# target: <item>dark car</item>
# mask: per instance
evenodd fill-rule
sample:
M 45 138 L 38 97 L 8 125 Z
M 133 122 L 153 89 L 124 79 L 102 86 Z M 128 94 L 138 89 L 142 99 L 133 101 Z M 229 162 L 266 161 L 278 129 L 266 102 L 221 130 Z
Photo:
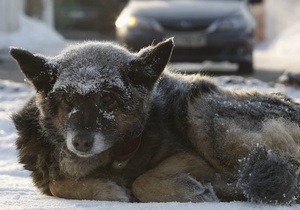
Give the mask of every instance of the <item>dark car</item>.
M 249 8 L 249 2 L 245 0 L 145 0 L 131 0 L 121 13 L 116 22 L 117 39 L 122 44 L 133 50 L 138 50 L 143 47 L 162 40 L 169 37 L 175 37 L 175 47 L 171 61 L 178 62 L 200 62 L 208 60 L 216 62 L 221 61 L 227 61 L 239 64 L 239 71 L 244 72 L 253 72 L 253 59 L 252 55 L 255 23 L 254 19 Z

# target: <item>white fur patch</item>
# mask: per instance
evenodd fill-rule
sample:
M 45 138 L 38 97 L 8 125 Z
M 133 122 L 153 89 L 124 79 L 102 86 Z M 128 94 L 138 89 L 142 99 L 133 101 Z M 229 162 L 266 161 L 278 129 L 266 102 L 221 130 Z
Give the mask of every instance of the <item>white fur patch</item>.
M 74 114 L 78 112 L 80 110 L 76 107 L 74 107 L 71 111 L 70 113 L 69 111 L 68 118 L 69 118 Z
M 77 133 L 76 131 L 70 131 L 68 132 L 67 133 L 66 140 L 66 144 L 69 151 L 73 152 L 75 154 L 80 157 L 86 157 L 84 158 L 90 157 L 94 155 L 99 154 L 110 148 L 111 145 L 108 145 L 105 141 L 105 137 L 100 132 L 94 133 L 94 137 L 93 135 L 94 140 L 93 145 L 91 150 L 87 152 L 83 152 L 76 150 L 76 149 L 73 144 L 73 140 Z

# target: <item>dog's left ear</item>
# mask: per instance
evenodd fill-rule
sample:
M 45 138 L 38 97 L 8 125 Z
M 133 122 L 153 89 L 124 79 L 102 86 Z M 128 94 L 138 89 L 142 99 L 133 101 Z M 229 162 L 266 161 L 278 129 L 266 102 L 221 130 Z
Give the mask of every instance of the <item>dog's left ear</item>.
M 17 48 L 11 48 L 10 51 L 11 56 L 16 60 L 23 73 L 25 76 L 32 84 L 37 91 L 47 92 L 51 90 L 54 83 L 56 79 L 56 69 L 52 67 L 51 69 L 49 65 L 47 65 L 46 58 L 40 55 L 35 55 L 23 49 Z
M 149 89 L 151 89 L 159 77 L 162 72 L 169 61 L 174 47 L 174 43 L 173 38 L 170 38 L 161 42 L 154 46 L 150 46 L 143 49 L 138 53 L 138 58 L 130 62 L 130 66 L 129 77 L 132 81 L 134 83 L 138 85 L 142 85 Z

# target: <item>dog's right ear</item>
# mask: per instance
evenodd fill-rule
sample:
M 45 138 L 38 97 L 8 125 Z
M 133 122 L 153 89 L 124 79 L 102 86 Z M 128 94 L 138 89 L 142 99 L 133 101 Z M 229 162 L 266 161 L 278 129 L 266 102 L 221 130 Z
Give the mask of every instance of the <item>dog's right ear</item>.
M 128 74 L 133 83 L 135 83 L 138 85 L 142 85 L 150 90 L 153 86 L 169 61 L 174 47 L 174 42 L 172 37 L 166 40 L 161 42 L 154 46 L 150 46 L 143 49 L 138 53 L 138 57 L 130 62 L 131 71 Z
M 46 62 L 46 58 L 40 55 L 34 55 L 31 53 L 23 49 L 17 48 L 11 48 L 10 51 L 11 56 L 16 60 L 18 64 L 26 78 L 30 81 L 36 90 L 40 92 L 47 92 L 51 90 L 54 83 L 55 83 L 56 79 L 56 69 L 52 67 L 52 69 Z

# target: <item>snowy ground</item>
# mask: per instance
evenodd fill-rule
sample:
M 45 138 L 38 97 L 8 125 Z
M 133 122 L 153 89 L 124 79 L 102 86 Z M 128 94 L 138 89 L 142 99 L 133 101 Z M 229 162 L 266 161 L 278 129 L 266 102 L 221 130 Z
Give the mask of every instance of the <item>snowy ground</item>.
M 40 21 L 30 17 L 20 14 L 19 18 L 20 20 L 20 29 L 12 33 L 5 33 L 0 31 L 0 51 L 6 51 L 10 46 L 14 46 L 21 47 L 33 52 L 48 55 L 54 55 L 58 53 L 62 49 L 63 49 L 66 44 L 65 39 L 59 34 L 51 28 L 46 25 Z
M 252 210 L 257 209 L 270 210 L 268 209 L 283 210 L 285 209 L 292 210 L 300 209 L 300 205 L 286 206 L 279 206 L 261 205 L 242 202 L 220 203 L 163 203 L 133 204 L 129 203 L 111 202 L 68 200 L 41 195 L 33 185 L 28 172 L 24 170 L 20 164 L 18 164 L 17 155 L 15 148 L 15 142 L 17 135 L 13 124 L 10 118 L 11 114 L 19 109 L 33 93 L 30 87 L 25 84 L 11 82 L 9 81 L 0 80 L 0 184 L 0 209 L 90 209 L 104 209 L 117 210 L 121 209 L 146 210 L 154 209 L 175 210 L 180 209 L 191 210 L 208 209 L 215 210 L 219 209 L 226 210 Z M 300 90 L 295 87 L 286 87 L 278 84 L 274 86 L 254 79 L 247 79 L 240 77 L 233 77 L 225 76 L 216 78 L 216 81 L 222 86 L 235 89 L 258 89 L 267 92 L 281 92 L 285 93 L 299 101 L 300 101 Z

